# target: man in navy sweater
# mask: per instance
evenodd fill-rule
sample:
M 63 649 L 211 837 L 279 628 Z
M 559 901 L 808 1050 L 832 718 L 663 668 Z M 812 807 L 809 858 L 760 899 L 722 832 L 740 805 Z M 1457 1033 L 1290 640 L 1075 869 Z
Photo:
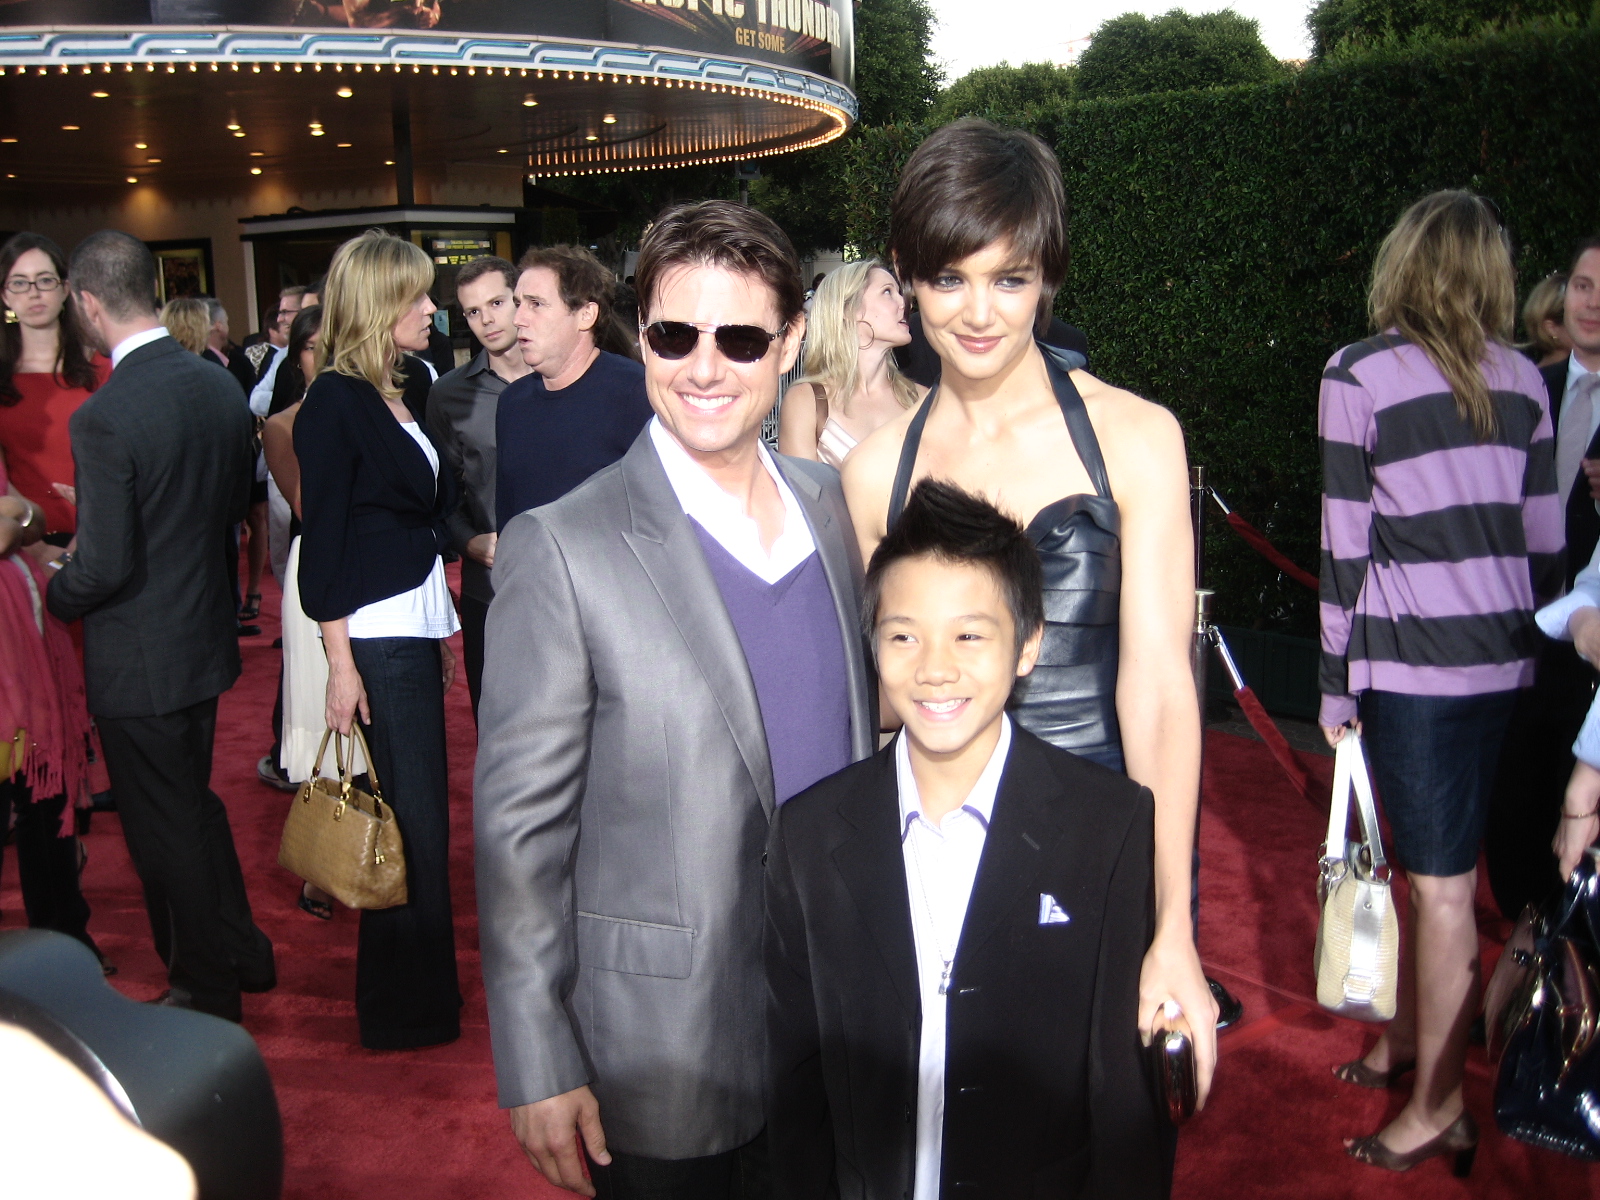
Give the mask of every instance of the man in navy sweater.
M 499 530 L 521 512 L 555 501 L 602 468 L 622 458 L 652 414 L 645 390 L 643 368 L 636 360 L 600 347 L 626 348 L 611 311 L 613 275 L 590 253 L 581 247 L 564 245 L 529 249 L 519 264 L 514 321 L 522 357 L 533 372 L 505 387 L 496 413 L 496 523 Z

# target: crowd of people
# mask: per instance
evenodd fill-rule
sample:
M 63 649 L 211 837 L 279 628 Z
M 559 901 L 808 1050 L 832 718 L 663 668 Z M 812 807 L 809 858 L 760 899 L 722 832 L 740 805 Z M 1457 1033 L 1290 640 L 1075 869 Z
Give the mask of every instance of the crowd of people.
M 411 242 L 374 230 L 340 245 L 323 280 L 282 290 L 258 341 L 233 345 L 226 311 L 207 297 L 157 304 L 154 260 L 132 236 L 101 231 L 66 255 L 46 237 L 20 233 L 0 248 L 7 323 L 0 356 L 0 822 L 12 814 L 28 922 L 93 943 L 76 832 L 105 772 L 170 983 L 159 1002 L 240 1020 L 242 994 L 276 985 L 274 946 L 254 922 L 225 808 L 209 785 L 218 696 L 235 681 L 269 568 L 282 588 L 282 669 L 261 782 L 289 792 L 316 773 L 325 731 L 365 733 L 362 759 L 403 834 L 407 901 L 360 913 L 354 992 L 362 1046 L 413 1050 L 457 1039 L 462 1001 L 451 901 L 447 767 L 445 708 L 457 631 L 478 734 L 473 800 L 480 941 L 499 1098 L 531 1163 L 553 1184 L 600 1197 L 1166 1196 L 1176 1135 L 1142 1044 L 1170 1025 L 1191 1036 L 1203 1105 L 1229 998 L 1203 975 L 1194 936 L 1201 717 L 1190 667 L 1195 566 L 1183 432 L 1170 412 L 1089 374 L 1087 339 L 1051 316 L 1068 258 L 1061 169 L 1034 136 L 966 119 L 934 132 L 908 160 L 892 203 L 887 256 L 840 266 L 806 293 L 789 239 L 756 209 L 718 200 L 669 207 L 645 231 L 629 291 L 588 249 L 554 245 L 465 265 L 453 294 L 478 349 L 458 366 L 434 328 L 435 265 Z M 1323 377 L 1322 718 L 1329 743 L 1363 735 L 1411 898 L 1398 1016 L 1339 1079 L 1383 1089 L 1416 1072 L 1411 1100 L 1385 1129 L 1346 1141 L 1354 1158 L 1396 1171 L 1477 1145 L 1461 1087 L 1478 986 L 1473 896 L 1486 827 L 1491 884 L 1508 915 L 1542 896 L 1600 834 L 1600 716 L 1588 715 L 1600 644 L 1600 239 L 1527 297 L 1522 352 L 1511 345 L 1516 289 L 1507 233 L 1483 198 L 1454 190 L 1425 197 L 1400 217 L 1373 266 L 1370 338 L 1334 352 Z M 306 881 L 299 908 L 326 921 L 334 899 Z M 760 435 L 778 405 L 777 448 Z

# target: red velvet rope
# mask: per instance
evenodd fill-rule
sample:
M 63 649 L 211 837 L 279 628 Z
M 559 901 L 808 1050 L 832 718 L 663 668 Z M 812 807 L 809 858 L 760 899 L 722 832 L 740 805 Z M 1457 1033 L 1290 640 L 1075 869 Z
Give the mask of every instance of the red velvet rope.
M 1268 747 L 1296 790 L 1308 801 L 1312 801 L 1311 785 L 1307 772 L 1252 690 L 1247 686 L 1234 691 L 1234 697 L 1251 725 Z
M 1260 554 L 1285 574 L 1314 591 L 1321 590 L 1317 578 L 1293 562 L 1271 544 L 1263 534 L 1236 512 L 1229 512 L 1225 518 L 1232 528 Z

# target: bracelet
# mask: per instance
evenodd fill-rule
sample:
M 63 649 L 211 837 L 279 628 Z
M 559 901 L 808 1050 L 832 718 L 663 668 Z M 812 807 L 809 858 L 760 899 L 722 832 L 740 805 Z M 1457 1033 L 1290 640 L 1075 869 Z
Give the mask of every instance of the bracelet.
M 1563 811 L 1561 815 L 1561 819 L 1566 820 L 1580 820 L 1589 819 L 1600 815 L 1600 806 L 1595 807 L 1597 808 L 1587 813 L 1579 814 L 1570 814 Z

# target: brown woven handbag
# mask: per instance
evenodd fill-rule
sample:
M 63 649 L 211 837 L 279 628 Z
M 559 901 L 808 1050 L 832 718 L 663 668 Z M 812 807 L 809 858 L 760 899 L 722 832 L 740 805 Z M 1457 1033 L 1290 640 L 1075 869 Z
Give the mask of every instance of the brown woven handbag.
M 372 785 L 372 795 L 353 786 L 342 736 L 329 729 L 321 740 L 311 779 L 301 784 L 284 826 L 277 863 L 351 908 L 378 910 L 407 903 L 406 868 L 400 832 L 391 806 L 384 804 L 372 757 L 358 724 L 352 723 L 352 740 L 360 744 Z M 320 773 L 329 737 L 334 737 L 338 779 L 323 778 Z

